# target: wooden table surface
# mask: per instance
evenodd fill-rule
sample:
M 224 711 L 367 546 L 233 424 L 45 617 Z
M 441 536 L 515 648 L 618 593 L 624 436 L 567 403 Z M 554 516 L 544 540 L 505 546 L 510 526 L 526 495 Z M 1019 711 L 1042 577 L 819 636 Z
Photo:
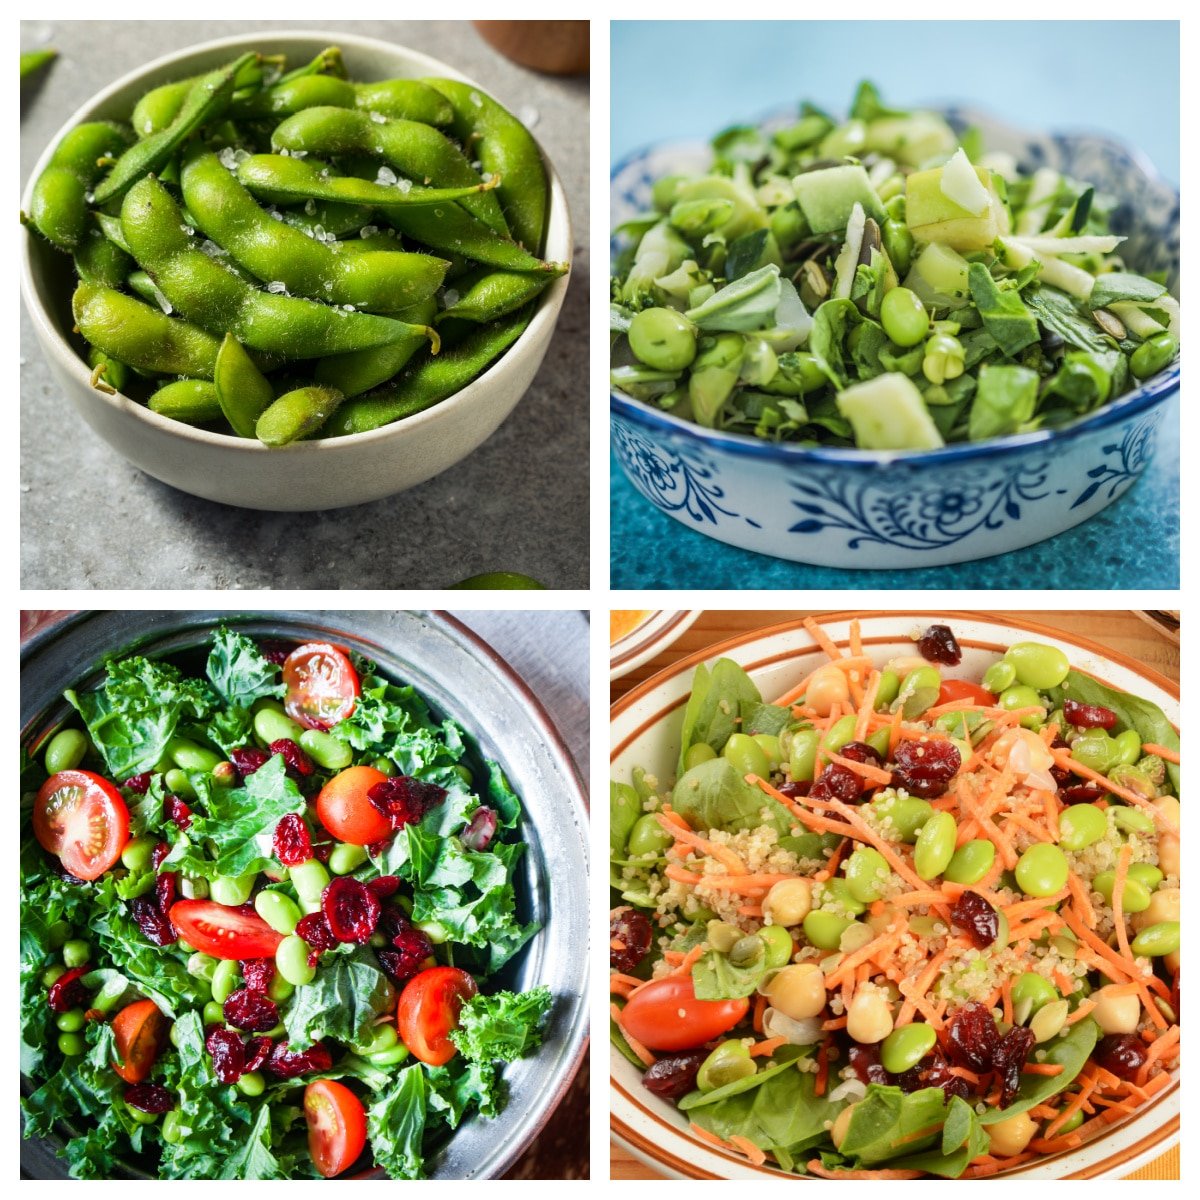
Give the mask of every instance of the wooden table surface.
M 1139 614 L 1131 611 L 1037 611 L 1009 612 L 996 610 L 996 615 L 1040 622 L 1093 640 L 1147 664 L 1175 683 L 1179 680 L 1179 646 Z M 609 697 L 612 701 L 661 670 L 684 657 L 737 634 L 816 613 L 805 610 L 754 611 L 705 611 L 677 642 L 648 663 L 611 684 Z M 610 1176 L 616 1180 L 656 1179 L 662 1176 L 633 1157 L 623 1147 L 610 1144 Z M 1141 1179 L 1179 1179 L 1179 1154 L 1176 1148 L 1129 1177 Z

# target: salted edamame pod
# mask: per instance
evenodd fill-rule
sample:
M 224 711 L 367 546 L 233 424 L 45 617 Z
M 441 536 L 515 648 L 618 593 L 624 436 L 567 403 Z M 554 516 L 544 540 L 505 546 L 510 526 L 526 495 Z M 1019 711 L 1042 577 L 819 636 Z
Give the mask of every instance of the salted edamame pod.
M 215 393 L 221 411 L 237 435 L 246 438 L 254 438 L 257 421 L 274 400 L 274 390 L 247 352 L 232 334 L 226 334 L 217 355 L 214 370 Z
M 343 394 L 332 387 L 309 386 L 296 389 L 281 396 L 266 409 L 256 423 L 256 435 L 266 446 L 279 447 L 312 435 L 320 429 L 344 400 Z
M 557 271 L 529 272 L 514 272 L 490 270 L 477 271 L 461 281 L 457 281 L 453 291 L 453 301 L 435 318 L 438 322 L 454 318 L 480 323 L 490 322 L 517 310 L 538 296 L 552 280 L 565 272 L 565 267 Z M 452 295 L 448 288 L 447 299 Z
M 450 103 L 439 91 L 420 81 L 409 79 L 394 79 L 354 84 L 357 108 L 394 118 L 401 118 L 435 126 L 449 126 L 454 118 L 454 112 Z
M 380 347 L 324 358 L 315 364 L 314 377 L 317 383 L 336 388 L 347 397 L 357 396 L 392 379 L 426 343 L 423 334 Z M 419 326 L 427 326 L 433 323 L 437 307 L 436 299 L 431 297 L 395 315 L 399 318 Z
M 214 384 L 205 380 L 188 379 L 175 381 L 164 385 L 149 398 L 148 406 L 154 413 L 193 425 L 204 424 L 219 420 L 223 415 Z

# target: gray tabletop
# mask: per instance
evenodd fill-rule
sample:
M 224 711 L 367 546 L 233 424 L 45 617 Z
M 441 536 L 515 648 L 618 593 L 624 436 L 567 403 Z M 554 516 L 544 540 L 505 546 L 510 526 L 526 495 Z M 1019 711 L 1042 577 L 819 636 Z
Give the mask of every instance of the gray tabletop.
M 588 84 L 535 74 L 501 57 L 465 22 L 57 22 L 22 22 L 22 50 L 53 44 L 61 58 L 22 94 L 21 167 L 24 182 L 45 146 L 73 111 L 107 83 L 163 53 L 249 29 L 317 28 L 382 38 L 422 50 L 476 79 L 527 121 L 553 161 L 568 195 L 576 238 L 572 280 L 553 343 L 530 391 L 494 436 L 459 466 L 412 490 L 373 504 L 320 513 L 261 513 L 226 507 L 178 492 L 140 472 L 87 430 L 54 383 L 23 311 L 21 330 L 21 401 L 22 585 L 27 588 L 363 588 L 440 587 L 488 570 L 518 570 L 556 588 L 586 588 L 588 581 L 587 299 L 589 275 Z

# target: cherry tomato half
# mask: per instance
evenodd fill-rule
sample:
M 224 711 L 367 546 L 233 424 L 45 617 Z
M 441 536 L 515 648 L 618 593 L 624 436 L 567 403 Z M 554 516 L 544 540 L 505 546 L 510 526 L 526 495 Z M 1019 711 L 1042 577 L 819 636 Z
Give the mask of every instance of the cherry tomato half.
M 667 1051 L 693 1049 L 729 1031 L 744 1018 L 749 1008 L 748 999 L 696 1000 L 691 977 L 669 976 L 649 984 L 635 992 L 622 1012 L 621 1023 L 631 1036 L 649 1049 Z
M 33 828 L 38 842 L 50 853 L 56 855 L 71 874 L 88 881 L 96 879 L 116 863 L 129 837 L 129 814 L 126 804 L 113 784 L 88 770 L 66 770 L 51 776 L 39 790 L 33 809 Z
M 256 958 L 273 957 L 283 938 L 254 912 L 226 906 L 207 900 L 181 900 L 172 905 L 169 915 L 181 938 L 200 952 L 219 958 L 238 961 Z
M 294 720 L 308 728 L 323 730 L 330 728 L 353 713 L 360 690 L 359 680 L 347 654 L 338 648 L 326 643 L 307 643 L 294 650 L 284 662 L 282 671 L 287 690 L 284 703 L 287 714 Z
M 146 999 L 132 1003 L 121 1010 L 113 1020 L 112 1024 L 119 1061 L 113 1063 L 114 1069 L 122 1079 L 129 1083 L 143 1082 L 149 1075 L 156 1060 L 161 1046 L 168 1034 L 169 1022 L 152 1000 Z
M 963 700 L 969 700 L 982 706 L 994 707 L 996 703 L 996 697 L 978 684 L 963 680 L 949 679 L 942 682 L 937 703 L 941 705 Z
M 478 989 L 472 976 L 458 968 L 442 966 L 423 970 L 406 984 L 399 998 L 397 1010 L 397 1029 L 403 1042 L 414 1056 L 428 1065 L 442 1066 L 458 1051 L 447 1035 L 456 1028 L 463 1004 L 477 994 Z
M 322 789 L 317 798 L 316 807 L 319 820 L 332 836 L 343 842 L 360 845 L 367 845 L 388 838 L 393 832 L 390 821 L 371 804 L 368 795 L 369 789 L 387 778 L 381 771 L 369 766 L 352 766 L 334 776 Z
M 363 1151 L 366 1140 L 366 1118 L 363 1105 L 350 1089 L 335 1080 L 318 1080 L 307 1084 L 304 1095 L 304 1110 L 307 1122 L 310 1155 L 320 1174 L 326 1178 L 333 1178 L 350 1168 Z

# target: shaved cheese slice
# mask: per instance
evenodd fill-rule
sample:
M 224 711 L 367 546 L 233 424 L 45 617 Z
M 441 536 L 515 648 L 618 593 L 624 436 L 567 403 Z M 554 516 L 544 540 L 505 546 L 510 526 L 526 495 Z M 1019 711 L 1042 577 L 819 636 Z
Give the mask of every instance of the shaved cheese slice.
M 1056 255 L 1072 253 L 1111 253 L 1126 237 L 1114 235 L 1088 235 L 1079 237 L 1019 236 L 1014 239 L 1035 253 Z
M 866 219 L 864 209 L 860 203 L 855 203 L 847 223 L 846 240 L 835 264 L 835 285 L 832 293 L 834 298 L 848 299 L 851 293 L 863 239 Z
M 948 199 L 974 216 L 981 216 L 990 206 L 989 194 L 963 150 L 959 148 L 942 169 L 940 187 L 942 192 Z

